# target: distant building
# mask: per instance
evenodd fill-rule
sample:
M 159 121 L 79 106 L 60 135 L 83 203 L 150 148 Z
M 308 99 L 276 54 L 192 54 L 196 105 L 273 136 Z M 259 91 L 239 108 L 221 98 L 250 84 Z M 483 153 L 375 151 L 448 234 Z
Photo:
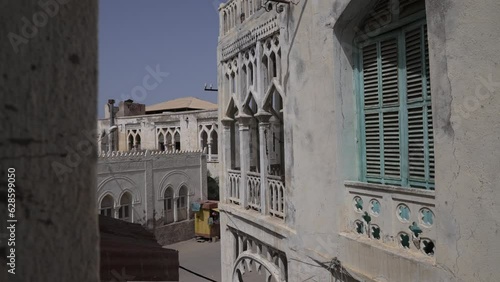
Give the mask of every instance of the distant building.
M 118 128 L 115 132 L 109 133 L 110 123 L 110 115 L 109 106 L 105 104 L 105 118 L 98 121 L 99 140 L 98 145 L 100 152 L 108 152 L 112 146 L 112 151 L 139 151 L 143 150 L 156 151 L 188 151 L 203 150 L 207 156 L 208 168 L 212 177 L 218 177 L 219 131 L 217 105 L 210 102 L 191 97 L 186 97 L 147 106 L 129 100 L 120 102 L 117 108 L 113 106 L 115 118 L 113 122 Z
M 154 230 L 159 242 L 164 245 L 194 237 L 193 213 L 189 210 L 191 203 L 207 200 L 207 178 L 213 187 L 218 177 L 218 118 L 217 105 L 197 98 L 187 97 L 164 102 L 151 106 L 135 103 L 131 100 L 119 102 L 118 107 L 112 107 L 114 118 L 111 122 L 110 106 L 106 105 L 106 118 L 98 120 L 99 140 L 99 148 L 97 200 L 100 214 L 144 225 Z M 117 130 L 109 130 L 113 125 Z
M 206 156 L 200 152 L 175 152 L 144 151 L 140 152 L 115 152 L 108 154 L 101 154 L 98 159 L 97 174 L 97 199 L 99 214 L 146 226 L 155 233 L 160 244 L 165 245 L 180 241 L 189 239 L 194 237 L 194 215 L 191 211 L 190 206 L 193 202 L 201 202 L 207 200 L 207 179 Z

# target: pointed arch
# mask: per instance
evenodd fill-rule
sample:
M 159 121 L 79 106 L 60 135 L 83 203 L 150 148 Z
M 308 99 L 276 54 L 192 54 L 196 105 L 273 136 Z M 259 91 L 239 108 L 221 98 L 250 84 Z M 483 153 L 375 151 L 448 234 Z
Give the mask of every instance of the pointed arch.
M 119 202 L 119 208 L 118 217 L 123 220 L 132 222 L 131 212 L 132 208 L 132 203 L 133 199 L 131 194 L 128 192 L 124 192 L 121 196 Z
M 286 281 L 286 278 L 282 276 L 280 269 L 276 265 L 269 261 L 268 261 L 261 256 L 250 251 L 243 251 L 238 257 L 235 262 L 233 266 L 233 281 L 243 281 L 243 275 L 247 272 L 257 271 L 259 273 L 263 273 L 265 276 L 265 282 L 281 282 Z
M 177 221 L 182 221 L 188 219 L 188 189 L 186 185 L 182 185 L 179 189 L 178 191 L 178 195 L 176 203 L 177 213 Z
M 163 132 L 161 130 L 158 135 L 158 145 L 157 149 L 161 151 L 165 151 L 165 136 Z
M 212 132 L 210 134 L 211 148 L 211 152 L 213 155 L 217 155 L 218 153 L 218 134 L 216 130 L 212 130 Z
M 174 142 L 175 150 L 181 150 L 181 139 L 180 134 L 178 130 L 176 130 L 174 134 Z
M 139 133 L 137 133 L 135 137 L 135 142 L 134 146 L 136 150 L 140 150 L 141 148 L 141 137 Z
M 225 114 L 226 112 L 226 117 L 233 119 L 237 116 L 240 111 L 240 107 L 238 103 L 234 101 L 236 101 L 237 100 L 234 94 L 232 96 L 226 109 Z
M 163 197 L 164 206 L 163 213 L 164 219 L 164 223 L 167 224 L 174 222 L 174 214 L 173 210 L 174 206 L 173 202 L 174 198 L 174 191 L 172 187 L 168 186 L 165 190 Z
M 100 214 L 105 216 L 114 217 L 113 215 L 114 207 L 114 199 L 112 195 L 110 194 L 106 194 L 101 200 L 99 206 Z
M 209 141 L 209 136 L 206 130 L 204 129 L 203 129 L 200 134 L 200 149 L 203 151 L 207 150 Z

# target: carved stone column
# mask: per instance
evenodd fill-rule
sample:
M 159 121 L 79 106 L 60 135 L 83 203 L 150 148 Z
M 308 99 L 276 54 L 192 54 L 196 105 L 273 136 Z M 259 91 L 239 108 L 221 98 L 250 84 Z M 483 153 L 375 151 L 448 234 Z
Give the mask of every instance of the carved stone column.
M 265 215 L 268 214 L 269 208 L 267 204 L 268 190 L 268 182 L 269 160 L 269 149 L 268 142 L 269 138 L 268 135 L 271 134 L 270 125 L 269 121 L 272 116 L 269 112 L 261 111 L 255 115 L 259 121 L 259 135 L 260 157 L 260 164 L 261 170 L 260 174 L 261 180 L 261 191 L 260 195 L 261 197 L 260 201 L 261 205 L 261 213 Z
M 229 189 L 230 185 L 228 175 L 228 170 L 231 169 L 232 159 L 232 150 L 236 148 L 232 148 L 231 135 L 231 128 L 233 127 L 234 121 L 233 119 L 226 117 L 220 120 L 223 127 L 222 134 L 222 150 L 221 154 L 222 162 L 221 161 L 223 174 L 222 180 L 223 178 L 225 183 L 221 183 L 225 189 L 223 189 L 223 194 L 221 195 L 221 199 L 224 203 L 228 203 L 227 199 L 229 194 Z
M 247 201 L 248 188 L 247 185 L 247 173 L 250 167 L 250 122 L 251 116 L 244 114 L 242 114 L 237 117 L 239 125 L 240 143 L 240 162 L 241 172 L 240 193 L 240 197 L 241 205 L 246 209 L 248 204 Z

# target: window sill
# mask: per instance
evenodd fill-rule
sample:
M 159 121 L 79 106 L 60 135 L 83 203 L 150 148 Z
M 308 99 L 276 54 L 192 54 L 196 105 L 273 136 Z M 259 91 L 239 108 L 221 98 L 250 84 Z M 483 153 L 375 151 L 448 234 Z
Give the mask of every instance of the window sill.
M 431 199 L 435 199 L 435 190 L 428 190 L 416 188 L 405 187 L 389 185 L 369 183 L 356 181 L 344 181 L 345 188 L 352 188 L 361 190 L 365 190 L 382 192 L 394 194 L 400 194 L 404 195 L 417 196 Z
M 436 266 L 436 260 L 435 256 L 428 256 L 422 253 L 401 248 L 401 247 L 392 246 L 388 245 L 376 240 L 366 238 L 363 236 L 346 232 L 340 232 L 339 235 L 345 239 L 357 242 L 357 243 L 377 249 L 379 251 L 390 254 L 391 256 L 395 256 L 400 258 L 405 259 L 419 263 L 423 263 L 432 266 Z

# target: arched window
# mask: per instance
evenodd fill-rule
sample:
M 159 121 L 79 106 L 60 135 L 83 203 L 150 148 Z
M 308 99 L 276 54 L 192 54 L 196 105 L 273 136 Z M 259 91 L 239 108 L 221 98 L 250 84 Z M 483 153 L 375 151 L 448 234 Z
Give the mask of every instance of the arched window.
M 107 195 L 101 200 L 100 207 L 100 214 L 106 216 L 113 217 L 113 213 L 114 201 L 112 196 L 108 195 Z
M 216 131 L 214 129 L 211 134 L 211 152 L 213 155 L 217 155 L 218 153 L 218 135 Z
M 141 148 L 141 137 L 138 133 L 135 137 L 135 146 L 136 150 L 140 150 Z
M 176 150 L 181 150 L 181 144 L 180 135 L 177 131 L 174 135 L 175 149 Z
M 131 151 L 134 147 L 134 137 L 131 133 L 128 137 L 128 150 Z
M 187 192 L 188 190 L 186 186 L 182 186 L 179 191 L 179 193 L 177 201 L 177 221 L 182 221 L 187 219 Z
M 205 130 L 202 130 L 201 134 L 200 135 L 200 140 L 201 150 L 208 150 L 208 135 Z
M 120 200 L 119 217 L 121 219 L 127 221 L 131 221 L 131 215 L 132 199 L 131 195 L 128 193 L 124 193 L 121 198 Z
M 166 150 L 168 151 L 172 151 L 173 145 L 172 145 L 173 143 L 172 136 L 170 132 L 167 132 L 166 135 Z
M 165 151 L 165 139 L 163 133 L 160 132 L 158 136 L 158 150 L 163 151 Z
M 165 190 L 164 197 L 164 220 L 165 224 L 166 224 L 174 222 L 173 209 L 173 190 L 170 186 Z

